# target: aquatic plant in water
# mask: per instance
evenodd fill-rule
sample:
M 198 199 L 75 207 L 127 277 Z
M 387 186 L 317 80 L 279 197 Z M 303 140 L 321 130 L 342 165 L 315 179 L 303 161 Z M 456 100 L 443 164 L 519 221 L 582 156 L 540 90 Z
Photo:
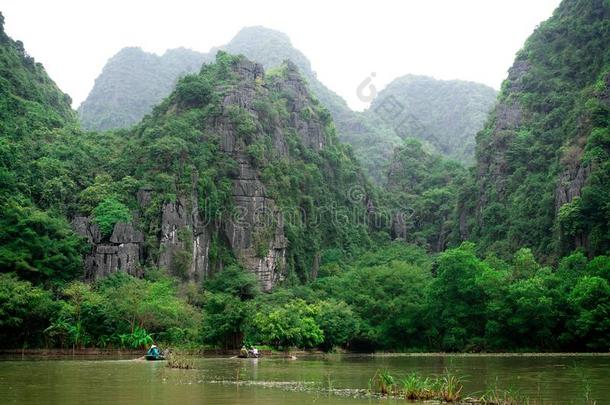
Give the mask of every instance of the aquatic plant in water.
M 384 396 L 400 396 L 410 400 L 440 400 L 448 402 L 454 402 L 460 400 L 463 387 L 461 378 L 447 369 L 442 376 L 434 378 L 421 376 L 413 371 L 400 381 L 400 385 L 396 383 L 396 378 L 386 370 L 380 371 L 378 370 L 370 381 L 369 386 L 371 393 L 375 393 Z
M 195 358 L 178 353 L 173 352 L 168 355 L 167 360 L 167 367 L 177 369 L 194 369 L 194 359 Z

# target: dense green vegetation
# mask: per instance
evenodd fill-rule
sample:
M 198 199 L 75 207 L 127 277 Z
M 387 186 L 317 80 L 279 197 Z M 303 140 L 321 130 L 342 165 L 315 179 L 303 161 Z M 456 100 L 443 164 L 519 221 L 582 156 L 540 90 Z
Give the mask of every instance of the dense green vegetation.
M 456 223 L 455 210 L 458 192 L 467 181 L 467 170 L 459 163 L 425 151 L 423 145 L 418 141 L 410 139 L 395 150 L 387 174 L 387 194 L 383 195 L 388 211 L 394 214 L 390 230 L 393 238 L 402 239 L 409 243 L 416 244 L 434 252 L 443 251 L 451 242 L 455 242 L 456 237 L 453 231 Z
M 474 245 L 467 243 L 431 258 L 420 248 L 394 243 L 351 260 L 328 256 L 321 266 L 319 279 L 307 285 L 284 286 L 269 294 L 256 293 L 255 280 L 245 274 L 227 279 L 221 274 L 207 284 L 203 316 L 203 341 L 230 348 L 243 338 L 246 342 L 272 345 L 280 348 L 289 346 L 330 348 L 345 347 L 355 350 L 385 349 L 458 351 L 537 350 L 543 351 L 574 350 L 604 351 L 609 345 L 607 312 L 610 304 L 610 256 L 600 256 L 589 262 L 582 253 L 575 253 L 563 259 L 556 269 L 538 264 L 529 249 L 520 249 L 508 263 L 494 256 L 479 258 Z
M 540 26 L 521 51 L 500 96 L 500 103 L 478 138 L 477 171 L 470 173 L 459 163 L 440 156 L 425 142 L 398 138 L 382 189 L 369 183 L 351 148 L 340 143 L 330 112 L 309 91 L 294 63 L 283 63 L 266 73 L 243 57 L 219 52 L 215 61 L 180 79 L 169 95 L 132 129 L 97 133 L 79 130 L 67 96 L 61 93 L 39 65 L 26 54 L 22 44 L 0 32 L 0 339 L 9 347 L 143 347 L 155 340 L 163 345 L 235 348 L 243 344 L 263 344 L 286 350 L 293 346 L 322 349 L 444 351 L 606 351 L 610 344 L 610 265 L 608 231 L 609 172 L 608 111 L 608 2 L 565 0 L 550 20 Z M 85 262 L 99 245 L 116 255 L 119 224 L 130 224 L 138 268 L 129 274 L 122 268 L 85 280 Z M 244 198 L 264 202 L 269 211 L 283 213 L 282 222 L 274 215 L 267 224 L 254 226 L 251 246 L 230 240 Z M 260 280 L 252 271 L 275 259 L 278 251 L 286 262 L 272 292 L 262 292 Z M 190 271 L 200 236 L 207 236 L 205 277 L 196 280 Z M 100 233 L 78 238 L 69 222 L 86 216 Z M 173 260 L 162 266 L 159 259 L 169 251 Z
M 319 279 L 307 285 L 284 286 L 269 294 L 258 292 L 256 278 L 237 267 L 230 268 L 205 283 L 203 292 L 180 290 L 176 280 L 152 272 L 143 280 L 119 273 L 95 284 L 84 284 L 75 280 L 53 293 L 8 274 L 1 275 L 0 335 L 8 345 L 20 345 L 141 347 L 150 339 L 169 345 L 217 345 L 221 347 L 237 347 L 244 341 L 250 344 L 267 344 L 281 349 L 293 346 L 329 349 L 343 347 L 355 350 L 387 349 L 425 351 L 435 350 L 452 351 L 540 350 L 603 351 L 609 346 L 610 257 L 602 256 L 590 261 L 580 253 L 566 256 L 556 269 L 540 266 L 527 248 L 517 252 L 510 263 L 494 257 L 479 258 L 472 243 L 448 250 L 433 259 L 418 248 L 395 243 L 350 260 L 335 258 L 323 261 Z
M 176 280 L 160 277 L 153 280 L 138 279 L 119 272 L 95 284 L 86 284 L 79 281 L 73 281 L 52 292 L 17 279 L 14 275 L 0 273 L 0 336 L 7 347 L 17 346 L 52 347 L 112 347 L 143 348 L 156 339 L 172 345 L 197 340 L 200 312 L 185 300 L 176 296 L 177 289 Z
M 462 196 L 462 211 L 472 219 L 463 237 L 478 240 L 481 250 L 491 250 L 505 256 L 525 245 L 550 262 L 577 248 L 582 248 L 591 256 L 606 252 L 610 246 L 608 201 L 610 196 L 609 136 L 610 110 L 608 95 L 610 84 L 610 6 L 607 0 L 563 1 L 550 19 L 540 25 L 519 53 L 499 96 L 499 103 L 477 140 L 477 168 L 473 183 Z
M 78 178 L 68 178 L 69 172 L 64 164 L 58 159 L 60 151 L 56 149 L 54 155 L 49 155 L 50 144 L 66 132 L 70 132 L 70 127 L 76 125 L 75 116 L 70 107 L 70 98 L 59 90 L 45 72 L 43 67 L 25 52 L 23 44 L 8 37 L 3 30 L 4 18 L 0 15 L 0 213 L 0 267 L 4 271 L 17 272 L 23 279 L 45 283 L 77 277 L 82 269 L 80 241 L 74 237 L 66 220 L 49 211 L 55 200 L 70 188 Z

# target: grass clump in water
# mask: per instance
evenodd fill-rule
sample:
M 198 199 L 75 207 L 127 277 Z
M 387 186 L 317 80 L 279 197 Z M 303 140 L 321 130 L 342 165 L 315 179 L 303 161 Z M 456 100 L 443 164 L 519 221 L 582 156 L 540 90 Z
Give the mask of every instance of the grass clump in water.
M 460 400 L 463 387 L 462 382 L 462 378 L 452 373 L 447 369 L 442 376 L 434 378 L 425 377 L 413 372 L 408 375 L 400 381 L 400 384 L 396 383 L 396 378 L 390 374 L 387 370 L 381 371 L 378 370 L 371 380 L 370 386 L 374 391 L 374 393 L 384 396 L 388 396 L 403 397 L 410 400 L 438 400 L 448 402 L 455 402 Z
M 177 353 L 170 353 L 167 358 L 167 365 L 169 368 L 180 369 L 194 369 L 194 358 L 183 354 Z

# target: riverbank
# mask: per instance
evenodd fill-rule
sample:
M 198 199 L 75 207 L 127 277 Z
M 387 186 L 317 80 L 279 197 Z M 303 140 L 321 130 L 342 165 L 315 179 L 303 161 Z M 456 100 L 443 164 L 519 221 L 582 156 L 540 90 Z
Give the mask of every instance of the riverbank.
M 142 349 L 135 350 L 131 349 L 86 348 L 77 348 L 73 349 L 65 348 L 44 348 L 42 349 L 0 349 L 0 357 L 27 357 L 50 358 L 73 357 L 115 357 L 124 358 L 141 356 L 146 350 Z M 184 355 L 205 357 L 214 356 L 225 356 L 229 357 L 238 355 L 240 350 L 214 349 L 207 348 L 203 349 L 178 349 L 171 347 L 165 347 L 163 348 L 178 351 Z M 324 355 L 324 352 L 316 350 L 307 351 L 299 350 L 291 350 L 289 353 L 263 348 L 258 351 L 264 356 L 269 356 L 278 357 L 290 355 L 302 356 L 313 355 Z
M 592 357 L 605 356 L 610 357 L 610 352 L 503 352 L 461 353 L 439 352 L 377 352 L 369 353 L 344 351 L 333 353 L 324 352 L 319 350 L 292 350 L 286 352 L 263 348 L 258 351 L 265 356 L 284 356 L 288 355 L 299 356 L 346 356 L 369 357 L 493 357 Z M 0 356 L 29 356 L 52 357 L 75 356 L 85 357 L 90 356 L 139 356 L 146 350 L 94 348 L 41 348 L 39 349 L 0 349 Z M 239 350 L 206 348 L 204 349 L 180 349 L 181 353 L 194 356 L 234 356 L 239 354 Z

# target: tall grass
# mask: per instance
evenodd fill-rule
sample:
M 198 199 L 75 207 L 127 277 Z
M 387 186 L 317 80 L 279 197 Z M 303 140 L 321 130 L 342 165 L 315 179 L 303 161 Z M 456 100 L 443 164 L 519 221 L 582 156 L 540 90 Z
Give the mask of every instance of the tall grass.
M 509 389 L 502 389 L 498 388 L 496 380 L 496 385 L 487 389 L 478 399 L 480 404 L 487 405 L 533 405 L 538 403 L 537 401 L 533 401 L 529 399 L 515 390 Z
M 370 387 L 375 390 L 375 393 L 385 396 L 390 396 L 403 397 L 410 400 L 438 400 L 448 402 L 454 402 L 460 400 L 463 387 L 462 382 L 462 378 L 445 369 L 444 375 L 435 378 L 425 377 L 413 372 L 408 375 L 397 384 L 395 377 L 390 374 L 388 370 L 379 371 L 379 369 L 371 380 Z
M 459 400 L 461 396 L 461 392 L 463 388 L 462 382 L 462 378 L 452 373 L 449 369 L 445 369 L 444 374 L 440 377 L 441 383 L 441 399 L 447 402 L 453 402 Z
M 413 400 L 426 400 L 433 399 L 436 388 L 433 383 L 437 382 L 427 377 L 422 377 L 413 372 L 403 379 L 401 380 L 402 388 L 402 392 L 406 399 Z

